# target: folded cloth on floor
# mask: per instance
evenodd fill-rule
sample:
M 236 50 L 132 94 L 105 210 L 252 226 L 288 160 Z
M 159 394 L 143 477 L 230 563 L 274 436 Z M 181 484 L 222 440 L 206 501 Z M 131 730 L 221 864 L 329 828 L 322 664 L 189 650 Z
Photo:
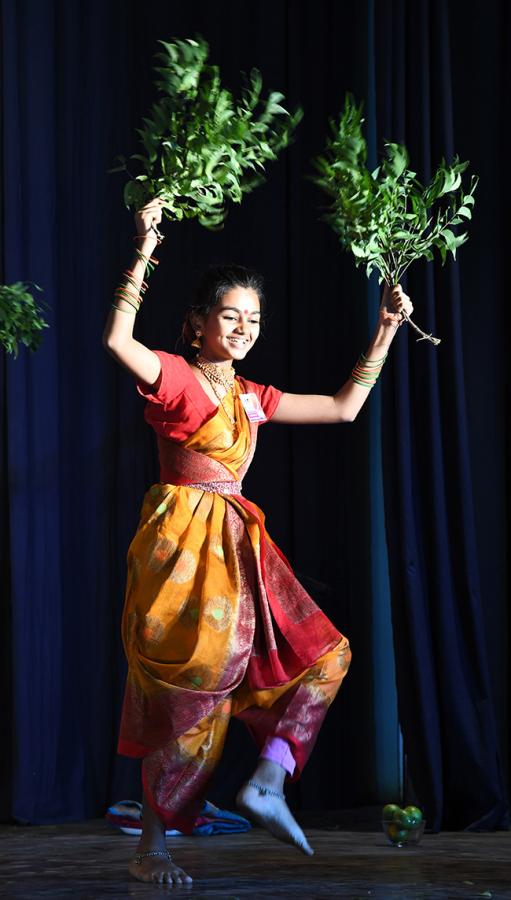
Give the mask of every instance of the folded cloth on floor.
M 251 827 L 250 821 L 237 814 L 226 810 L 221 810 L 209 801 L 205 801 L 198 817 L 195 822 L 193 834 L 202 836 L 218 834 L 247 832 Z M 142 819 L 142 804 L 137 801 L 126 800 L 117 802 L 108 808 L 105 818 L 110 824 L 127 834 L 138 835 L 142 833 L 141 823 Z M 183 834 L 178 830 L 166 830 L 166 836 L 177 836 Z
M 208 835 L 245 832 L 251 829 L 251 823 L 245 818 L 236 813 L 226 810 L 220 809 L 209 801 L 205 801 L 194 826 L 193 834 L 202 835 Z

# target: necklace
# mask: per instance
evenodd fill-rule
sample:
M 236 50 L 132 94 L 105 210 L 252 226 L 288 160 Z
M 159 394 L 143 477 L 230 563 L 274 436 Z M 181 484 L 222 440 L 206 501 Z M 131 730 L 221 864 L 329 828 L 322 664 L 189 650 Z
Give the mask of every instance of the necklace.
M 204 375 L 210 384 L 225 414 L 233 426 L 236 425 L 236 419 L 228 411 L 223 401 L 225 399 L 218 392 L 216 385 L 221 385 L 225 391 L 224 397 L 233 388 L 235 380 L 235 371 L 232 365 L 227 369 L 211 362 L 199 354 L 192 362 Z
M 216 382 L 221 385 L 227 390 L 231 389 L 234 383 L 235 375 L 235 371 L 233 367 L 225 368 L 206 359 L 199 354 L 192 362 L 203 373 L 210 383 Z

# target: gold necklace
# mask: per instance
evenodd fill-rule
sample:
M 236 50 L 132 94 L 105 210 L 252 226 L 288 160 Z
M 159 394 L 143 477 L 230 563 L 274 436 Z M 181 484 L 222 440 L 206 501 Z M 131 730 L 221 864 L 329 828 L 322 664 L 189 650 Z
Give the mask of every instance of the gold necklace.
M 223 401 L 226 394 L 233 389 L 235 378 L 235 371 L 231 364 L 228 370 L 222 371 L 220 366 L 198 355 L 192 362 L 204 375 L 210 384 L 225 414 L 234 427 L 237 423 L 235 417 L 231 416 Z M 221 385 L 225 390 L 224 398 L 219 394 L 215 384 Z
M 199 354 L 196 358 L 192 360 L 192 364 L 199 368 L 211 383 L 215 382 L 222 385 L 227 390 L 233 387 L 235 376 L 235 371 L 233 367 L 225 368 L 206 359 Z

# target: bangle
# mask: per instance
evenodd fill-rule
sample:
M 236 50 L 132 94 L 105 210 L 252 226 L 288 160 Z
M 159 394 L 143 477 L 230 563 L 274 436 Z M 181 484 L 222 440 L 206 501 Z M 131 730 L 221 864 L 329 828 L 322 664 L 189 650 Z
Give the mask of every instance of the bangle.
M 117 290 L 121 290 L 125 291 L 133 296 L 138 300 L 139 296 L 138 286 L 132 279 L 131 281 L 127 279 L 127 283 L 122 283 L 118 286 Z M 136 293 L 129 289 L 134 288 L 136 289 Z
M 387 354 L 379 360 L 368 360 L 364 353 L 361 353 L 356 365 L 353 369 L 350 376 L 352 381 L 357 384 L 366 388 L 371 389 L 376 383 L 383 367 Z
M 138 290 L 138 285 L 132 281 L 128 281 L 127 283 L 122 283 L 116 288 L 116 292 L 117 291 L 125 293 L 130 296 L 138 302 L 142 302 L 142 299 Z M 133 291 L 132 288 L 136 288 L 136 292 Z
M 128 310 L 126 310 L 120 307 L 113 303 L 110 305 L 115 309 L 122 312 L 129 314 L 136 315 L 136 311 Z
M 387 352 L 382 358 L 381 358 L 377 360 L 369 360 L 364 353 L 361 353 L 361 359 L 368 365 L 370 365 L 375 366 L 381 363 L 383 366 L 383 364 L 387 358 L 388 354 Z
M 140 309 L 140 305 L 137 305 L 124 296 L 120 295 L 121 296 L 114 295 L 114 299 L 119 301 L 123 301 L 133 308 L 137 313 Z
M 159 264 L 159 260 L 152 256 L 148 257 L 139 250 L 138 247 L 135 247 L 135 253 L 138 259 L 141 260 L 145 268 L 148 277 L 151 275 L 155 268 Z
M 133 295 L 128 292 L 121 287 L 114 290 L 114 299 L 123 301 L 127 303 L 131 306 L 138 312 L 141 304 L 141 301 Z
M 112 307 L 122 312 L 137 314 L 143 301 L 143 295 L 146 291 L 148 286 L 146 281 L 135 278 L 135 272 L 131 269 L 126 269 L 123 273 L 124 282 L 117 287 L 114 292 L 114 303 L 111 304 Z M 135 252 L 138 258 L 143 262 L 146 269 L 150 273 L 159 262 L 152 256 L 148 257 L 135 246 Z M 116 305 L 121 301 L 130 306 L 133 310 L 128 310 L 118 305 Z M 148 235 L 135 235 L 133 240 L 145 239 Z
M 148 285 L 143 279 L 140 284 L 135 278 L 134 273 L 130 270 L 124 270 L 123 275 L 130 284 L 135 288 L 136 288 L 137 292 L 144 293 L 146 292 Z
M 137 308 L 140 306 L 142 301 L 139 296 L 132 293 L 125 286 L 120 286 L 114 291 L 114 295 L 120 299 L 125 299 L 129 302 L 130 301 L 135 304 L 136 304 Z
M 133 241 L 150 239 L 152 238 L 156 241 L 157 245 L 161 244 L 164 238 L 164 237 L 160 232 L 156 232 L 152 229 L 153 233 L 152 236 L 149 231 L 145 234 L 138 234 L 133 237 Z

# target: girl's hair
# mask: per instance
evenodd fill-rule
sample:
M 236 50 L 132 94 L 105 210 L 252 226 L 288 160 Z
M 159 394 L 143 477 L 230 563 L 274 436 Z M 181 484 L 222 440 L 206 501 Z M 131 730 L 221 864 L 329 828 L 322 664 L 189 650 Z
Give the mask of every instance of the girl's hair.
M 194 319 L 198 317 L 206 318 L 210 312 L 222 299 L 225 294 L 232 289 L 238 287 L 254 290 L 260 301 L 261 314 L 264 314 L 265 304 L 265 299 L 263 290 L 264 284 L 262 276 L 253 270 L 234 264 L 210 266 L 202 275 L 196 290 L 195 302 L 186 308 L 182 331 L 182 340 L 188 350 L 195 337 Z

